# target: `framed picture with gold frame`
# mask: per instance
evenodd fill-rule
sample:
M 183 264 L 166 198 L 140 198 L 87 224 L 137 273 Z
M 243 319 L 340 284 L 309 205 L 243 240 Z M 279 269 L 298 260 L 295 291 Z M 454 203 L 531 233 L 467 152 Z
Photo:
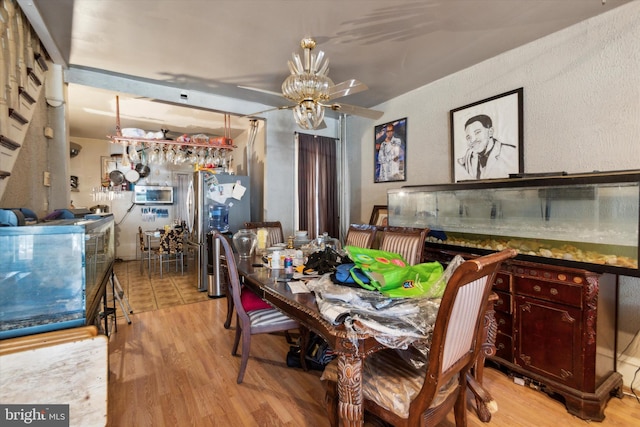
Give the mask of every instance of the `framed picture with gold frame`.
M 374 205 L 370 219 L 370 225 L 373 225 L 383 227 L 388 225 L 388 210 L 387 205 Z

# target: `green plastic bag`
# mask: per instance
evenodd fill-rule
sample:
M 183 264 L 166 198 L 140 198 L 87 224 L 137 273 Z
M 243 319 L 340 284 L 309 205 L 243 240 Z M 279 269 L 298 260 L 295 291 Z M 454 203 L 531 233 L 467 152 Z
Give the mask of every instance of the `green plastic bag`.
M 376 290 L 386 296 L 394 298 L 415 297 L 427 297 L 440 298 L 445 288 L 439 286 L 435 288 L 433 287 L 441 276 L 444 270 L 442 265 L 438 262 L 424 263 L 412 266 L 407 263 L 400 254 L 373 249 L 363 248 L 352 246 L 346 246 L 345 250 L 356 266 L 369 277 L 370 283 L 364 283 L 353 273 L 352 278 L 363 288 L 371 290 Z

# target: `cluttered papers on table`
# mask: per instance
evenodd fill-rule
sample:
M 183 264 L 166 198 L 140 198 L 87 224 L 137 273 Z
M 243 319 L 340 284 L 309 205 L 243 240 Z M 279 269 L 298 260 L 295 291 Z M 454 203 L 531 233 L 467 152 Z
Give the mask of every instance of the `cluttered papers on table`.
M 288 281 L 287 284 L 291 292 L 295 294 L 304 293 L 310 293 L 310 291 L 307 287 L 305 283 L 302 281 Z

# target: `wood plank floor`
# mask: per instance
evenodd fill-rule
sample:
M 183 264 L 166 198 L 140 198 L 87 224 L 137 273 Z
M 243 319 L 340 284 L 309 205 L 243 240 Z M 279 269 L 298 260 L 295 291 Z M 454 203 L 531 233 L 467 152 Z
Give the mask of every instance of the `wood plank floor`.
M 326 419 L 318 371 L 307 372 L 286 366 L 285 359 L 289 346 L 282 335 L 259 335 L 252 337 L 251 355 L 243 384 L 235 384 L 240 360 L 230 354 L 235 331 L 222 328 L 226 312 L 226 299 L 208 299 L 139 313 L 133 305 L 132 323 L 128 325 L 122 317 L 118 317 L 118 331 L 111 334 L 109 346 L 109 381 L 108 426 L 118 427 L 173 426 L 301 426 L 324 427 L 329 425 Z M 485 375 L 485 384 L 500 406 L 490 424 L 480 423 L 472 409 L 468 417 L 469 425 L 502 427 L 583 426 L 589 423 L 567 413 L 563 404 L 536 390 L 516 385 L 502 372 L 488 368 Z M 612 398 L 606 409 L 604 422 L 591 424 L 604 427 L 617 426 L 640 426 L 640 405 L 634 398 L 626 396 L 622 399 Z M 453 414 L 441 426 L 454 426 Z

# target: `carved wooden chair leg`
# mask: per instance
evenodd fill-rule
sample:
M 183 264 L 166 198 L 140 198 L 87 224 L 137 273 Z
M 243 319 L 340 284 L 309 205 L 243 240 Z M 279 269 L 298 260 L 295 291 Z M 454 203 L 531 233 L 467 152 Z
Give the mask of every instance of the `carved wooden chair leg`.
M 454 405 L 454 415 L 456 426 L 467 426 L 467 399 L 465 391 L 457 394 L 458 395 Z M 460 385 L 463 391 L 467 389 L 467 382 L 466 380 L 469 376 L 467 372 L 461 371 L 460 374 Z
M 485 423 L 491 422 L 491 414 L 497 410 L 497 403 L 487 391 L 479 384 L 471 373 L 467 373 L 467 377 L 468 387 L 472 392 L 476 401 L 476 407 L 478 418 Z
M 240 340 L 241 335 L 242 333 L 242 329 L 240 325 L 240 321 L 238 316 L 236 316 L 236 330 L 233 348 L 232 349 L 232 355 L 235 356 L 237 355 L 237 351 Z M 244 348 L 243 351 L 244 353 Z
M 238 384 L 242 383 L 247 364 L 250 352 L 250 348 L 251 338 L 250 331 L 246 331 L 245 334 L 242 334 L 242 344 L 241 363 L 237 379 Z M 241 329 L 238 323 L 237 330 Z
M 230 329 L 234 311 L 234 304 L 232 296 L 228 293 L 226 297 L 227 301 L 227 312 L 226 319 L 224 324 L 224 328 L 226 329 Z

